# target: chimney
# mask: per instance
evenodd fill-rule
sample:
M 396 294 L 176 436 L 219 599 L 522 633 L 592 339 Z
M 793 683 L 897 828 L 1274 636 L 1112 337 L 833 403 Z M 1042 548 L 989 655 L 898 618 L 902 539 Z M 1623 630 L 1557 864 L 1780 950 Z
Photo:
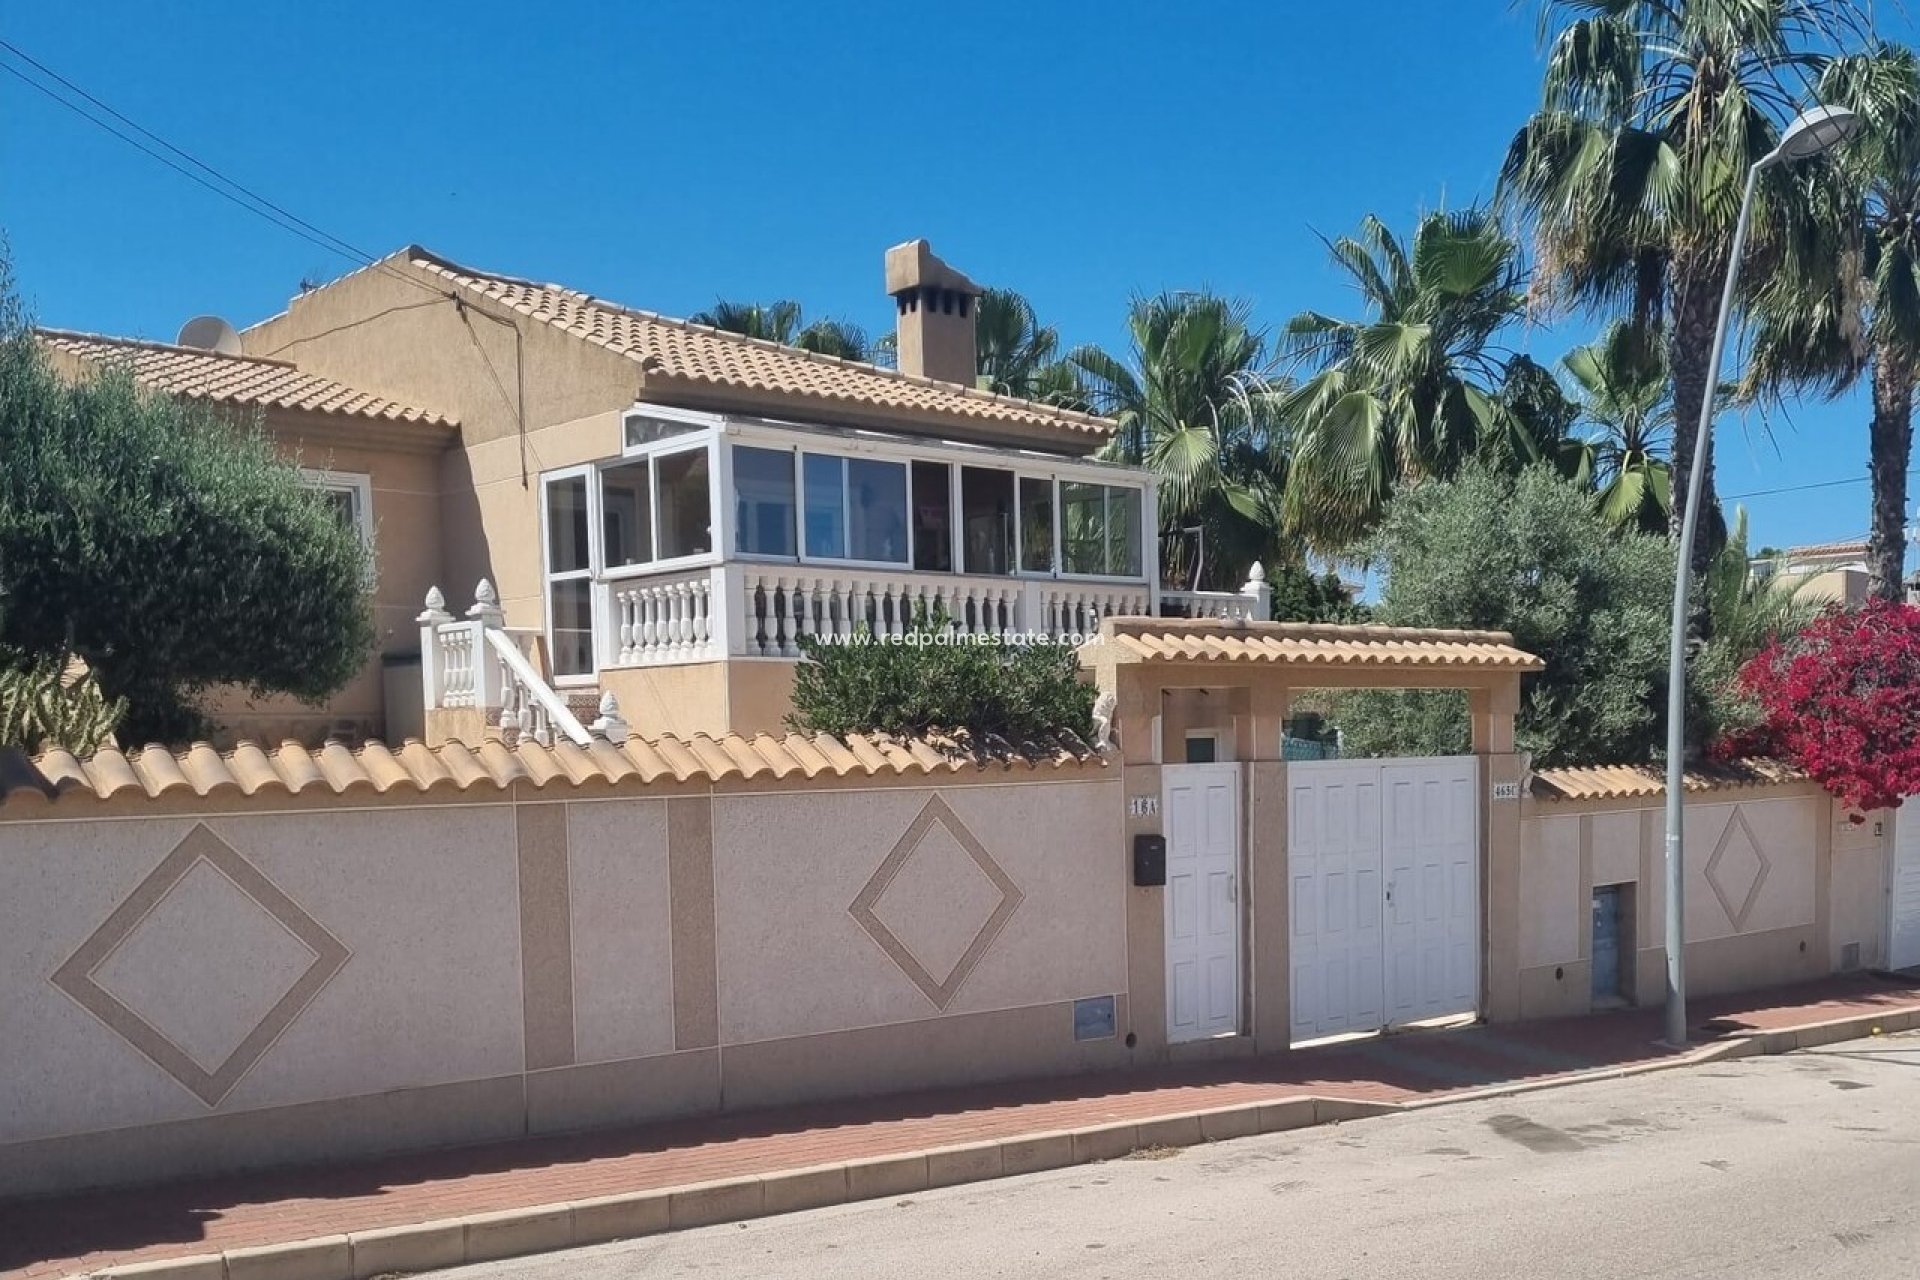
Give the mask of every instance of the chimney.
M 917 239 L 889 248 L 885 260 L 886 287 L 897 307 L 897 366 L 902 372 L 969 387 L 976 385 L 977 369 L 974 305 L 983 290 L 935 255 L 925 239 Z

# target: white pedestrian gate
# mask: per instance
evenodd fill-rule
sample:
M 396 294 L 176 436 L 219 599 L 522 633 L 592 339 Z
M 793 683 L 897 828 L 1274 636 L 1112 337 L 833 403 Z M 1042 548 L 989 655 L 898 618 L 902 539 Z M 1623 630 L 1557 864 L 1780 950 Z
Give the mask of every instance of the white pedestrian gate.
M 1478 1011 L 1479 904 L 1478 769 L 1474 756 L 1411 760 L 1301 762 L 1288 765 L 1288 843 L 1292 1038 L 1296 1041 Z
M 1168 765 L 1163 768 L 1164 833 L 1167 841 L 1166 886 L 1164 892 L 1167 992 L 1167 1032 L 1170 1043 L 1235 1033 L 1240 1030 L 1240 765 L 1231 763 Z
M 1888 968 L 1897 970 L 1920 965 L 1920 801 L 1908 801 L 1895 815 L 1895 830 L 1889 882 Z

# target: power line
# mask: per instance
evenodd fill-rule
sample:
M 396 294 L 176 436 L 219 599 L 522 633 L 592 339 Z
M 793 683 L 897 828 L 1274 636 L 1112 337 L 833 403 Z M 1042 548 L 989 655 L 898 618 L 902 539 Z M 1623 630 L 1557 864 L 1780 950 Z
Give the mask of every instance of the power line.
M 1816 490 L 1869 482 L 1866 475 L 1848 478 L 1734 494 L 1721 494 L 1722 500 L 1735 500 L 1765 496 L 1771 496 Z
M 228 176 L 130 118 L 6 40 L 0 38 L 0 47 L 112 118 L 106 119 L 10 64 L 0 60 L 0 69 L 88 122 L 219 197 L 322 250 L 375 269 L 439 297 L 458 302 L 456 294 L 394 269 L 373 255 L 307 221 Z M 118 127 L 115 120 L 186 162 L 182 164 Z
M 49 67 L 4 38 L 0 38 L 0 47 L 141 135 L 250 200 L 301 228 L 329 242 L 337 253 L 359 259 L 370 266 L 376 260 L 373 255 L 327 232 L 233 179 L 128 117 L 81 86 Z

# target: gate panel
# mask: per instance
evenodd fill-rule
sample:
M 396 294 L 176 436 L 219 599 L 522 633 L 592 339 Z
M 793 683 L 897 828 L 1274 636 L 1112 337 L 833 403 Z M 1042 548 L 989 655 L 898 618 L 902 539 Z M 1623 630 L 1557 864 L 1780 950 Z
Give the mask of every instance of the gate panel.
M 1376 762 L 1295 762 L 1288 766 L 1288 861 L 1290 881 L 1289 945 L 1292 1037 L 1296 1040 L 1379 1027 L 1383 1016 L 1382 867 L 1380 771 Z
M 1240 1029 L 1239 822 L 1240 765 L 1235 764 L 1165 765 L 1163 783 L 1167 846 L 1167 885 L 1164 893 L 1168 1040 L 1177 1042 L 1235 1033 Z
M 1296 1041 L 1478 1011 L 1479 910 L 1478 759 L 1469 756 L 1438 759 L 1293 763 L 1288 766 L 1291 1010 L 1292 1038 Z
M 1386 891 L 1389 922 L 1386 943 L 1389 959 L 1388 1026 L 1477 1011 L 1478 1003 L 1478 865 L 1477 760 L 1471 756 L 1415 762 L 1382 761 L 1387 856 Z

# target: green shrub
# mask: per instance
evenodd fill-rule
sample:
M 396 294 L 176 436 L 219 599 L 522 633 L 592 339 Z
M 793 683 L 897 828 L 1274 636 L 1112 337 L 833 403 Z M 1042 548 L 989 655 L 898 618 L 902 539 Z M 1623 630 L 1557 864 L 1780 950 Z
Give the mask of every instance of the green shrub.
M 1269 570 L 1268 577 L 1271 595 L 1271 616 L 1273 621 L 1292 622 L 1353 624 L 1368 621 L 1369 610 L 1351 598 L 1337 574 L 1332 572 L 1317 576 L 1304 566 L 1282 563 Z
M 874 636 L 864 627 L 851 644 L 804 636 L 800 644 L 806 659 L 797 668 L 789 726 L 797 730 L 842 736 L 852 733 L 963 737 L 977 749 L 999 739 L 1016 747 L 1069 734 L 1091 739 L 1094 690 L 1080 680 L 1076 652 L 1068 645 L 1003 643 L 955 636 L 945 614 L 921 615 L 903 637 Z
M 1667 633 L 1673 568 L 1667 540 L 1613 529 L 1602 519 L 1589 494 L 1542 466 L 1514 477 L 1474 467 L 1452 481 L 1420 484 L 1397 498 L 1367 548 L 1368 559 L 1385 570 L 1386 581 L 1374 620 L 1387 625 L 1503 630 L 1545 662 L 1545 670 L 1524 677 L 1516 731 L 1518 749 L 1532 753 L 1537 765 L 1647 761 L 1662 743 Z M 1353 692 L 1339 699 L 1337 718 L 1349 754 L 1441 754 L 1467 748 L 1466 700 L 1456 692 Z
M 367 550 L 258 429 L 174 399 L 142 393 L 123 372 L 71 384 L 55 374 L 17 314 L 0 260 L 0 593 L 0 644 L 34 662 L 83 658 L 107 699 L 127 704 L 121 737 L 128 742 L 180 741 L 204 728 L 195 701 L 206 688 L 229 684 L 318 702 L 358 673 L 374 641 Z

